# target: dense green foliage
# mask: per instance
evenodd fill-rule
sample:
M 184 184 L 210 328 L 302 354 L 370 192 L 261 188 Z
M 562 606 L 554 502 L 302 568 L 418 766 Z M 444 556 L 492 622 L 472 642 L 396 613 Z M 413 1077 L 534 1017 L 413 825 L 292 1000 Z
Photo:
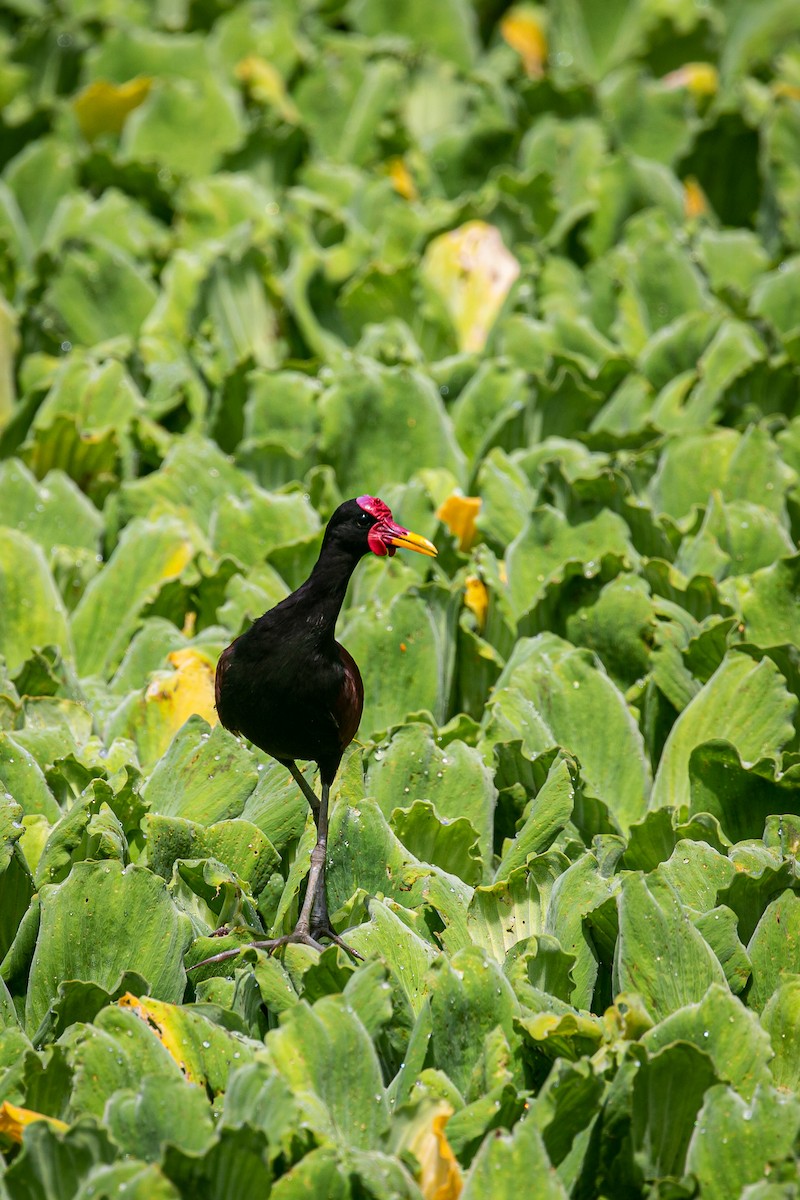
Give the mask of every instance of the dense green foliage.
M 796 1198 L 800 1099 L 800 553 L 800 4 L 795 0 L 565 0 L 507 11 L 494 0 L 62 0 L 6 0 L 0 22 L 0 768 L 0 1198 L 376 1198 Z M 381 494 L 403 523 L 438 542 L 439 559 L 365 560 L 354 577 L 339 634 L 361 665 L 368 697 L 360 733 L 335 786 L 328 882 L 333 921 L 366 961 L 298 947 L 186 972 L 212 952 L 294 924 L 314 835 L 307 806 L 284 770 L 214 724 L 212 673 L 220 647 L 306 576 L 334 505 L 362 491 Z

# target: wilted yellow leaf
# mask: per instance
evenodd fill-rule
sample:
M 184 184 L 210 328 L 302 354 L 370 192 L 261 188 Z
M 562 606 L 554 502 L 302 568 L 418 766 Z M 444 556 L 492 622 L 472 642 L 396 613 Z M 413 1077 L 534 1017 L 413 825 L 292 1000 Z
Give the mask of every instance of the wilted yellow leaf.
M 472 547 L 476 533 L 476 519 L 481 507 L 481 499 L 477 497 L 466 497 L 457 493 L 453 493 L 440 505 L 436 513 L 437 518 L 459 539 L 459 550 L 467 551 Z
M 719 86 L 719 78 L 717 70 L 712 64 L 704 62 L 692 62 L 686 64 L 662 77 L 661 84 L 667 90 L 678 90 L 684 88 L 688 90 L 697 97 L 707 97 L 715 94 Z
M 139 76 L 123 84 L 117 84 L 102 80 L 95 81 L 83 89 L 73 101 L 73 106 L 82 134 L 90 141 L 104 133 L 120 133 L 129 114 L 142 103 L 148 94 L 152 84 L 152 77 Z
M 777 97 L 783 97 L 795 101 L 800 100 L 800 86 L 784 81 L 777 81 L 772 88 L 773 94 Z
M 190 647 L 169 653 L 168 660 L 175 670 L 157 672 L 146 689 L 145 700 L 147 705 L 157 705 L 166 744 L 191 715 L 199 714 L 212 726 L 217 722 L 214 682 L 215 670 L 213 661 L 197 650 Z
M 184 1060 L 179 1029 L 176 1026 L 175 1016 L 178 1010 L 176 1005 L 150 998 L 138 998 L 130 993 L 124 993 L 117 1002 L 120 1007 L 129 1009 L 155 1033 L 173 1059 L 191 1082 L 199 1082 Z
M 407 200 L 414 200 L 418 199 L 418 193 L 412 176 L 405 161 L 402 157 L 397 156 L 390 159 L 387 164 L 389 177 L 397 193 Z
M 465 582 L 465 595 L 464 602 L 466 607 L 475 615 L 479 630 L 484 630 L 488 608 L 488 591 L 485 585 L 478 576 L 470 575 Z
M 235 69 L 236 76 L 246 87 L 251 97 L 256 103 L 275 108 L 283 119 L 290 124 L 296 124 L 299 119 L 299 112 L 287 91 L 282 77 L 273 65 L 256 54 L 251 54 L 240 60 Z
M 473 220 L 430 241 L 423 258 L 422 272 L 427 281 L 440 295 L 452 319 L 457 335 L 459 347 L 462 351 L 481 351 L 484 347 L 492 327 L 512 286 L 519 274 L 519 264 L 503 243 L 499 230 L 486 222 Z
M 194 555 L 194 547 L 188 538 L 177 544 L 164 563 L 161 575 L 164 580 L 179 576 Z
M 520 55 L 525 70 L 529 77 L 538 79 L 542 76 L 548 48 L 543 12 L 538 6 L 522 4 L 513 7 L 502 17 L 500 24 L 500 32 L 506 43 Z
M 684 211 L 687 219 L 697 218 L 708 213 L 710 207 L 704 191 L 696 179 L 689 177 L 684 182 Z
M 24 1129 L 36 1121 L 45 1121 L 54 1129 L 61 1132 L 66 1131 L 69 1127 L 66 1123 L 56 1118 L 4 1101 L 0 1106 L 0 1133 L 5 1135 L 17 1143 L 21 1143 Z
M 424 1102 L 413 1112 L 405 1115 L 399 1119 L 396 1131 L 397 1142 L 393 1147 L 396 1153 L 407 1150 L 413 1154 L 420 1166 L 417 1181 L 425 1200 L 457 1200 L 463 1188 L 462 1173 L 445 1135 L 445 1127 L 454 1110 L 444 1099 L 433 1102 Z

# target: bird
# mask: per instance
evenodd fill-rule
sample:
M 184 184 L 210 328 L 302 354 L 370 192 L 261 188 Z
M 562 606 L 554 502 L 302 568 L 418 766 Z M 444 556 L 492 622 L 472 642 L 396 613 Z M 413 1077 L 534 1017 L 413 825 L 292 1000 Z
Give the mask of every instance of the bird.
M 370 552 L 379 557 L 394 556 L 398 547 L 435 557 L 438 551 L 432 542 L 396 523 L 389 506 L 376 496 L 362 495 L 339 504 L 327 523 L 318 559 L 305 583 L 260 617 L 221 653 L 215 673 L 216 708 L 221 724 L 234 734 L 240 735 L 287 767 L 311 807 L 317 835 L 311 858 L 305 897 L 293 933 L 248 944 L 270 952 L 287 943 L 304 943 L 321 951 L 323 938 L 360 958 L 331 927 L 326 898 L 325 871 L 327 852 L 329 793 L 344 752 L 357 732 L 363 709 L 364 689 L 360 671 L 351 654 L 335 639 L 335 627 L 351 576 L 359 561 Z M 319 768 L 320 796 L 316 794 L 297 766 L 297 760 L 315 762 Z M 192 970 L 231 958 L 249 946 L 239 946 L 196 963 Z

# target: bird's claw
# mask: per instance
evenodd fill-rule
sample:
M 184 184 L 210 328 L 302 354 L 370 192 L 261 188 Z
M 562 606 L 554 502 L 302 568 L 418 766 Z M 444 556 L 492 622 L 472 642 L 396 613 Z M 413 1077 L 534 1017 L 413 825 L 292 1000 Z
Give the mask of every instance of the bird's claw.
M 344 950 L 347 954 L 360 961 L 365 961 L 364 956 L 348 944 L 337 934 L 331 928 L 325 928 L 321 929 L 315 929 L 315 939 L 324 938 L 334 945 Z
M 306 945 L 320 952 L 325 948 L 318 939 L 325 938 L 342 949 L 347 953 L 357 959 L 363 961 L 363 955 L 348 945 L 340 936 L 330 929 L 315 929 L 315 936 L 304 930 L 295 929 L 292 933 L 276 938 L 255 941 L 231 948 L 209 957 L 187 968 L 187 973 L 203 967 L 219 963 L 237 957 L 241 951 L 248 949 L 261 949 L 270 954 L 282 946 L 293 944 Z

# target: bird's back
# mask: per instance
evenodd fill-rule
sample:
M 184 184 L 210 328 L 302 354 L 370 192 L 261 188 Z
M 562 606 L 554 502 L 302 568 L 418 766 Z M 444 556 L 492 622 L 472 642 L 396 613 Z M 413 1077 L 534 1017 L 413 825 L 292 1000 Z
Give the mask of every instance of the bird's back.
M 264 615 L 221 654 L 216 673 L 216 704 L 221 723 L 229 729 L 241 733 L 261 749 L 279 759 L 313 760 L 328 768 L 332 780 L 344 749 L 356 733 L 363 705 L 363 686 L 358 668 L 351 656 L 330 636 L 322 636 L 315 626 L 313 609 L 306 612 L 302 603 L 284 602 Z

